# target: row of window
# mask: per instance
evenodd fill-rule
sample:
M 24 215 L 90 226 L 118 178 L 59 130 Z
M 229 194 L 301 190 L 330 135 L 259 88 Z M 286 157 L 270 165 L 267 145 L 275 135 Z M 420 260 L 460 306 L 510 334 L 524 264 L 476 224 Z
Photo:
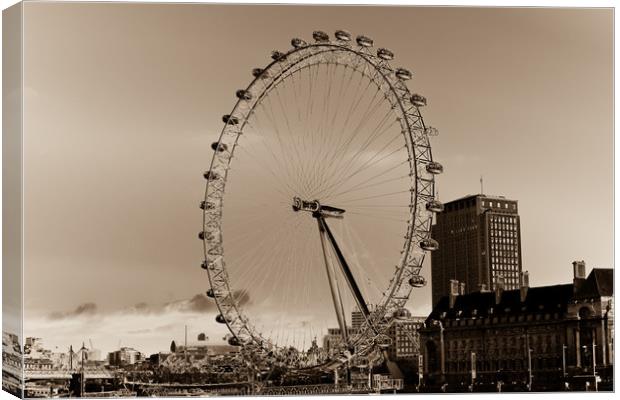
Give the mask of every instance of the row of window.
M 516 231 L 511 231 L 501 230 L 491 229 L 490 233 L 490 237 L 493 238 L 517 238 L 518 236 Z
M 510 256 L 492 256 L 491 258 L 492 266 L 503 265 L 516 265 L 518 264 L 517 259 L 518 261 L 518 254 L 515 253 L 514 257 Z
M 483 200 L 481 203 L 483 207 L 488 207 L 495 208 L 493 207 L 507 209 L 516 210 L 516 203 L 512 203 L 497 201 L 487 201 Z
M 517 335 L 492 337 L 485 341 L 486 348 L 492 348 L 496 347 L 505 348 L 509 347 L 518 348 L 524 347 L 528 342 L 531 349 L 535 349 L 538 345 L 542 349 L 544 345 L 552 347 L 555 346 L 561 350 L 560 344 L 563 344 L 563 336 L 559 333 L 542 334 L 534 334 L 528 335 L 527 340 L 524 335 Z M 482 348 L 482 339 L 451 339 L 447 340 L 447 350 L 461 350 L 478 348 L 478 349 Z
M 491 250 L 491 255 L 495 257 L 518 257 L 518 252 L 517 252 L 515 247 L 513 245 L 513 248 L 508 250 L 495 248 L 492 246 Z
M 549 313 L 541 314 L 542 313 L 534 314 L 527 314 L 527 316 L 523 314 L 517 315 L 503 316 L 499 317 L 495 316 L 491 318 L 490 317 L 472 318 L 448 320 L 444 323 L 446 327 L 466 326 L 477 325 L 483 325 L 491 323 L 499 323 L 516 322 L 548 320 L 553 319 L 559 319 L 559 315 L 556 311 L 553 315 Z
M 477 371 L 486 371 L 511 370 L 522 371 L 527 370 L 527 358 L 519 358 L 517 359 L 502 359 L 485 361 L 477 360 L 476 363 L 476 367 Z M 561 357 L 545 358 L 541 358 L 534 356 L 531 360 L 532 370 L 554 369 L 561 368 L 562 364 Z M 471 361 L 447 361 L 446 366 L 447 372 L 465 372 L 469 373 L 471 370 Z
M 517 220 L 517 216 L 492 216 L 489 218 L 492 223 L 500 222 L 498 223 L 507 223 L 516 224 Z

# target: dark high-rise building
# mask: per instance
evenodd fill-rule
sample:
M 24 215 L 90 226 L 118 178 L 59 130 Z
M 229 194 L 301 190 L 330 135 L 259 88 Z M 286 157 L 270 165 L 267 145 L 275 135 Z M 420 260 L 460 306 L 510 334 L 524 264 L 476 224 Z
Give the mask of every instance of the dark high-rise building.
M 437 215 L 436 223 L 432 228 L 432 237 L 439 242 L 439 249 L 431 254 L 432 286 L 433 306 L 437 303 L 441 297 L 449 295 L 451 290 L 450 285 L 451 279 L 465 285 L 464 294 L 487 289 L 492 290 L 498 282 L 503 282 L 503 287 L 507 290 L 517 289 L 519 285 L 519 277 L 522 269 L 521 260 L 520 220 L 518 213 L 517 201 L 507 199 L 502 196 L 491 196 L 479 194 L 469 196 L 446 203 L 443 211 Z

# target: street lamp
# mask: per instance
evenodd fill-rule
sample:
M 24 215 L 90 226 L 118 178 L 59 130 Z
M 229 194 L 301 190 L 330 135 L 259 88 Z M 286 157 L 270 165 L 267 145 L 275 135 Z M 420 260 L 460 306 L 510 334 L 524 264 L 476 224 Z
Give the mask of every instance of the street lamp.
M 596 354 L 595 349 L 596 345 L 593 340 L 592 347 L 592 354 L 593 372 L 595 388 L 595 391 L 598 392 L 598 380 L 596 374 Z
M 532 389 L 532 364 L 531 355 L 534 349 L 528 348 L 528 391 L 531 391 Z
M 477 363 L 477 357 L 475 352 L 471 351 L 470 357 L 471 357 L 471 387 L 470 391 L 473 392 L 475 382 L 477 374 L 476 361 Z
M 592 345 L 592 369 L 593 377 L 594 381 L 595 391 L 598 392 L 598 380 L 596 374 L 596 354 L 595 349 L 596 345 L 593 340 Z M 586 351 L 587 351 L 587 346 L 585 345 L 581 347 Z
M 563 376 L 565 379 L 567 374 L 566 371 L 566 353 L 567 345 L 563 345 L 562 348 L 562 364 L 563 372 Z

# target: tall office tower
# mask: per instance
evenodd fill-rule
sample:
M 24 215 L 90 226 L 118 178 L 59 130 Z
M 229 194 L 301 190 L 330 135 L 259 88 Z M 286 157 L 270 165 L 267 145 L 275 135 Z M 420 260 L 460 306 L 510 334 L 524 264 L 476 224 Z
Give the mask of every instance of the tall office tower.
M 520 219 L 518 213 L 517 201 L 507 199 L 502 196 L 489 196 L 480 194 L 469 196 L 446 203 L 444 211 L 438 214 L 436 221 L 432 228 L 432 237 L 439 242 L 439 249 L 431 253 L 432 289 L 433 306 L 443 297 L 450 294 L 450 281 L 455 280 L 465 285 L 464 292 L 469 293 L 486 289 L 491 290 L 499 283 L 507 290 L 519 288 L 519 277 L 522 269 L 521 254 Z

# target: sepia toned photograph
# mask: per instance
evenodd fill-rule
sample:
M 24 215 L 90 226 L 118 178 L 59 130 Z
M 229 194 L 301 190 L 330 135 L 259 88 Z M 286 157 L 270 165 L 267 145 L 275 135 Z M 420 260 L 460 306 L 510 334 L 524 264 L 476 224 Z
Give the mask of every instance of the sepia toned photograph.
M 614 9 L 610 7 L 507 7 L 384 5 L 241 4 L 22 1 L 3 9 L 2 247 L 2 390 L 20 398 L 359 395 L 614 392 Z

